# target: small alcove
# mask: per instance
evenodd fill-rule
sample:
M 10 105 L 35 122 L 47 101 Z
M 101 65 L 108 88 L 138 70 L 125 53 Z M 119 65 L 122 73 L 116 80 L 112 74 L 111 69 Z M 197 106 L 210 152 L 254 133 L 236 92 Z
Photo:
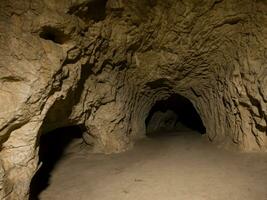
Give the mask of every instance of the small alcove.
M 30 200 L 38 200 L 40 193 L 48 187 L 50 183 L 50 177 L 53 171 L 57 164 L 69 154 L 74 153 L 80 148 L 83 143 L 82 135 L 83 131 L 83 127 L 78 125 L 74 125 L 76 126 L 71 126 L 59 128 L 56 129 L 47 133 L 42 134 L 39 139 L 39 163 L 42 163 L 41 167 L 36 173 L 32 179 L 30 187 Z

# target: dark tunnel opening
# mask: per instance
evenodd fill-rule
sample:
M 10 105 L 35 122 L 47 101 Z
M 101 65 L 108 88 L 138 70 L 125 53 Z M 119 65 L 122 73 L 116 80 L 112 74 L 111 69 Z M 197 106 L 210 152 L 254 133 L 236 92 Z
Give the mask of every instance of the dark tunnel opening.
M 58 162 L 70 153 L 71 153 L 71 148 L 80 148 L 83 141 L 82 136 L 83 130 L 82 126 L 77 125 L 75 126 L 65 127 L 56 129 L 52 131 L 41 135 L 39 139 L 39 164 L 42 163 L 41 167 L 36 173 L 32 179 L 30 186 L 30 190 L 29 199 L 32 200 L 39 200 L 39 196 L 50 184 L 50 178 L 52 173 Z
M 168 99 L 164 100 L 157 101 L 154 105 L 150 111 L 148 116 L 145 121 L 146 127 L 146 132 L 147 136 L 153 136 L 155 132 L 164 131 L 174 131 L 181 125 L 192 130 L 199 132 L 201 134 L 206 134 L 206 129 L 198 113 L 191 102 L 186 98 L 178 94 L 172 94 Z

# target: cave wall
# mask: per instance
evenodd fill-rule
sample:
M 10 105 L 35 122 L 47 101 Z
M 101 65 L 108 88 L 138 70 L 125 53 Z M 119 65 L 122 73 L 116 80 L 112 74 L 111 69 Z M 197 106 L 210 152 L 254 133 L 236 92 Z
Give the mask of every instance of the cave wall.
M 121 0 L 43 0 L 2 0 L 0 6 L 0 120 L 0 199 L 27 199 L 30 181 L 38 166 L 38 139 L 42 133 L 61 127 L 80 124 L 85 125 L 84 140 L 94 145 L 94 151 L 108 153 L 124 151 L 131 147 L 135 139 L 145 136 L 145 120 L 156 101 L 167 99 L 172 94 L 177 93 L 187 98 L 192 102 L 202 119 L 207 131 L 208 138 L 213 142 L 227 146 L 232 146 L 245 151 L 267 151 L 267 134 L 266 130 L 267 114 L 267 5 L 265 1 L 237 0 L 192 0 L 188 1 L 166 0 L 125 1 Z

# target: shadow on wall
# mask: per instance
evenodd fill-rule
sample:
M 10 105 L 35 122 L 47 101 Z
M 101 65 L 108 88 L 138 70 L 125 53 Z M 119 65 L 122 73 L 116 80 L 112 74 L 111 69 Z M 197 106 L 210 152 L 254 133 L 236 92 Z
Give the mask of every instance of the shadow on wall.
M 162 131 L 169 131 L 176 130 L 180 124 L 184 125 L 186 127 L 196 131 L 202 134 L 206 134 L 206 129 L 199 115 L 191 102 L 186 98 L 178 94 L 172 94 L 169 98 L 165 100 L 157 101 L 150 111 L 148 116 L 145 121 L 147 130 L 147 136 L 153 136 L 153 132 Z
M 73 14 L 75 15 L 84 21 L 92 20 L 96 21 L 100 21 L 104 19 L 105 19 L 106 15 L 105 10 L 106 12 L 106 6 L 107 0 L 88 0 L 90 1 L 85 1 L 85 3 L 71 7 L 69 11 L 68 12 L 69 14 Z
M 49 186 L 50 176 L 57 163 L 67 154 L 66 150 L 71 149 L 71 145 L 80 145 L 82 141 L 82 128 L 79 126 L 70 126 L 72 127 L 67 127 L 56 129 L 48 133 L 41 135 L 40 139 L 39 148 L 39 162 L 42 162 L 42 166 L 40 168 L 36 173 L 33 178 L 31 182 L 30 189 L 30 195 L 29 200 L 38 200 L 40 193 L 44 190 Z

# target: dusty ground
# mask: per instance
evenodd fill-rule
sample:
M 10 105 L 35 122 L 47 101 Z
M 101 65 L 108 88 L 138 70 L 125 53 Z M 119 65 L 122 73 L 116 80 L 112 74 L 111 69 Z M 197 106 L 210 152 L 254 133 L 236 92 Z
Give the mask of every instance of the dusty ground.
M 163 137 L 148 138 L 138 142 L 132 150 L 124 153 L 113 155 L 90 154 L 86 155 L 84 151 L 68 154 L 63 159 L 59 161 L 51 176 L 49 187 L 41 193 L 40 200 L 267 200 L 267 155 L 253 153 L 247 154 L 227 151 L 217 148 L 202 138 L 199 134 L 192 132 L 184 131 L 184 132 Z

